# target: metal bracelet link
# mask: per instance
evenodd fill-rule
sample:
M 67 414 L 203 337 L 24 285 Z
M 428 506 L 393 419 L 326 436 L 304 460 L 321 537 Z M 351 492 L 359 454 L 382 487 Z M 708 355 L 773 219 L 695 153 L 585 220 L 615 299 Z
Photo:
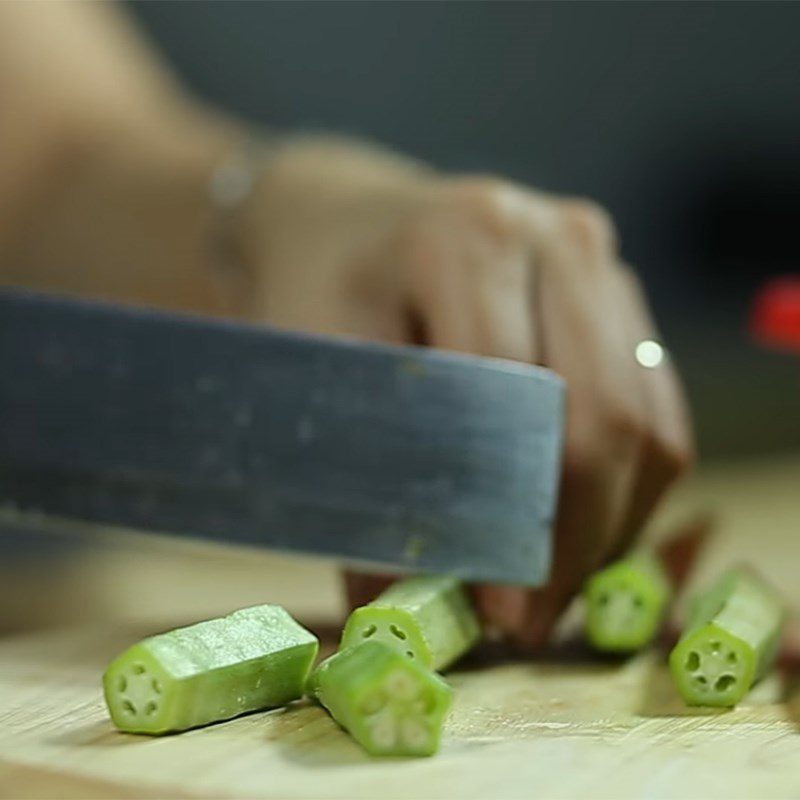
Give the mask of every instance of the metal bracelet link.
M 229 301 L 232 311 L 238 316 L 246 310 L 255 277 L 256 265 L 251 263 L 252 256 L 245 247 L 243 217 L 264 174 L 280 146 L 280 138 L 268 132 L 259 131 L 241 138 L 218 163 L 211 173 L 208 184 L 208 201 L 213 213 L 210 236 L 210 244 L 214 269 L 223 291 L 231 296 Z

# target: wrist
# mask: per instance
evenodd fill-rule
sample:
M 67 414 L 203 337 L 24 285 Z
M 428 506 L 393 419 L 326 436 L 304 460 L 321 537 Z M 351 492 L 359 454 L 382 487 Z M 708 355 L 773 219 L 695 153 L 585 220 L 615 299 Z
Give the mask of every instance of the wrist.
M 240 134 L 235 125 L 196 111 L 171 114 L 169 122 L 102 130 L 74 139 L 39 192 L 16 236 L 7 264 L 14 264 L 13 283 L 128 302 L 225 315 L 238 314 L 243 292 L 215 269 L 211 239 L 214 211 L 208 199 L 208 184 L 213 168 Z
M 347 280 L 339 272 L 339 266 L 348 261 L 353 253 L 364 252 L 393 230 L 404 214 L 411 215 L 420 205 L 420 199 L 437 177 L 434 171 L 421 163 L 367 143 L 331 136 L 302 134 L 283 138 L 276 147 L 269 146 L 250 200 L 240 210 L 237 232 L 244 260 L 253 270 L 253 299 L 251 310 L 256 318 L 282 325 L 286 320 L 285 297 L 297 294 L 293 288 L 306 283 L 305 275 L 325 276 L 325 281 Z

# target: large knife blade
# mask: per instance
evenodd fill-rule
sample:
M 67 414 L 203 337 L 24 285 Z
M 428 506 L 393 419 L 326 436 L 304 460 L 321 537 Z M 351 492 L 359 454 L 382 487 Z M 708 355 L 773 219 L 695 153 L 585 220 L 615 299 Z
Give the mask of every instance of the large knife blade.
M 447 572 L 467 579 L 535 585 L 546 579 L 551 559 L 551 534 L 560 470 L 564 386 L 557 376 L 543 368 L 413 347 L 398 347 L 283 332 L 267 328 L 8 290 L 0 291 L 0 505 L 8 512 L 99 522 L 142 530 L 195 536 L 329 556 L 390 569 Z

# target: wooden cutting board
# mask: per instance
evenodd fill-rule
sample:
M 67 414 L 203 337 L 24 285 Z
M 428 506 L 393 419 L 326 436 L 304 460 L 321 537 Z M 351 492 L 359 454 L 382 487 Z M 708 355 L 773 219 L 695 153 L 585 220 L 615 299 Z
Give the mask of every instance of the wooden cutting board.
M 772 674 L 734 711 L 701 711 L 684 709 L 672 688 L 662 653 L 654 651 L 617 663 L 592 661 L 581 648 L 563 647 L 530 663 L 477 659 L 451 676 L 456 698 L 442 751 L 436 758 L 413 761 L 371 760 L 320 709 L 306 705 L 260 714 L 171 737 L 151 739 L 115 733 L 103 708 L 98 679 L 108 661 L 132 640 L 189 617 L 186 604 L 194 596 L 198 616 L 253 601 L 281 601 L 308 620 L 328 620 L 339 608 L 332 568 L 318 563 L 174 549 L 164 545 L 136 550 L 129 542 L 124 549 L 86 557 L 86 577 L 103 570 L 106 610 L 88 610 L 83 624 L 0 639 L 0 798 L 158 798 L 171 797 L 346 798 L 726 798 L 800 798 L 800 676 Z M 781 584 L 791 602 L 800 608 L 800 461 L 709 469 L 679 496 L 666 516 L 675 519 L 696 506 L 719 508 L 721 532 L 698 571 L 698 581 L 733 561 L 749 558 Z

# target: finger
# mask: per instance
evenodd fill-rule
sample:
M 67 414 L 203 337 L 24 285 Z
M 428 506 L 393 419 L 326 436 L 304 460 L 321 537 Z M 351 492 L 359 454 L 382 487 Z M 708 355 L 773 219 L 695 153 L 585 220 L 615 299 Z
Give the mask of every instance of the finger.
M 398 576 L 381 573 L 363 573 L 355 571 L 345 571 L 344 576 L 347 605 L 350 610 L 366 604 L 373 600 L 398 578 Z
M 614 254 L 608 249 L 614 237 L 587 229 L 583 206 L 576 219 L 567 214 L 568 227 L 561 236 L 539 244 L 541 341 L 544 362 L 566 379 L 568 390 L 568 412 L 564 467 L 558 509 L 552 578 L 547 587 L 529 594 L 524 623 L 519 634 L 520 644 L 537 647 L 547 638 L 562 610 L 602 559 L 617 536 L 634 487 L 640 450 L 644 398 L 632 363 L 622 357 L 628 341 L 619 306 L 619 292 L 613 277 Z
M 715 525 L 715 520 L 712 514 L 704 513 L 689 520 L 670 534 L 657 548 L 657 554 L 676 592 L 681 590 L 687 582 L 695 566 L 707 546 Z
M 418 226 L 413 233 L 409 256 L 412 266 L 411 297 L 412 306 L 423 319 L 429 345 L 452 350 L 528 362 L 534 357 L 534 330 L 527 300 L 529 275 L 525 249 L 511 239 L 488 235 L 457 216 L 444 220 L 438 219 L 435 224 Z
M 527 299 L 527 263 L 524 252 L 505 231 L 489 230 L 477 223 L 474 215 L 464 215 L 462 206 L 448 214 L 439 213 L 429 221 L 416 224 L 408 233 L 401 247 L 401 257 L 410 271 L 411 317 L 408 328 L 414 328 L 417 343 L 458 351 L 530 362 L 533 358 L 534 336 Z M 393 581 L 390 576 L 377 576 L 351 571 L 344 576 L 350 607 L 368 602 Z M 497 612 L 497 618 L 509 619 L 501 607 Z
M 528 362 L 535 360 L 535 338 L 530 305 L 529 266 L 525 244 L 506 234 L 499 236 L 474 223 L 474 219 L 453 218 L 444 225 L 417 231 L 413 259 L 415 273 L 413 302 L 428 331 L 428 344 L 436 347 Z M 479 612 L 489 627 L 507 633 L 517 628 L 522 620 L 525 591 L 517 588 L 497 586 L 480 586 L 473 589 Z
M 672 363 L 667 358 L 651 369 L 637 364 L 638 378 L 643 387 L 646 398 L 646 419 L 642 453 L 637 479 L 615 552 L 615 556 L 628 549 L 671 485 L 687 468 L 692 458 L 692 438 L 687 407 L 679 379 Z M 632 364 L 638 343 L 649 340 L 659 341 L 658 331 L 649 313 L 642 288 L 634 273 L 627 269 L 618 269 L 616 273 L 624 303 L 629 331 L 627 350 Z

